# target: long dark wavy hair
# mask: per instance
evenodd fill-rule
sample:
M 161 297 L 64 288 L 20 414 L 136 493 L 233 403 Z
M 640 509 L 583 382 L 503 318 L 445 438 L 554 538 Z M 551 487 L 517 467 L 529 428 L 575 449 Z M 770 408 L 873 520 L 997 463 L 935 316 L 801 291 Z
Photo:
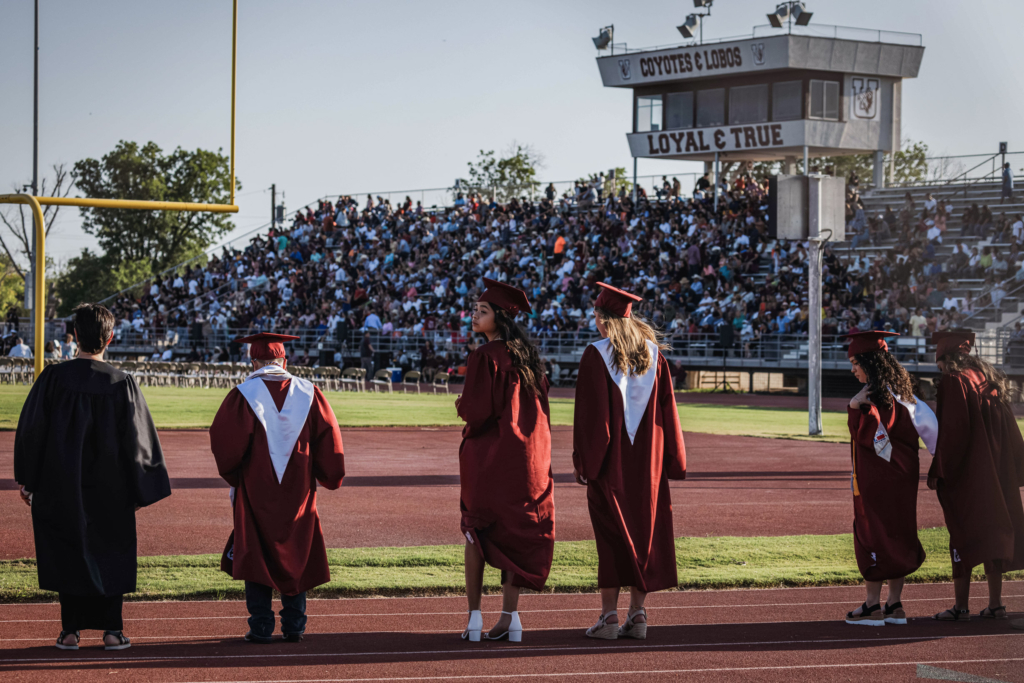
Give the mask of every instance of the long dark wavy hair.
M 491 302 L 488 302 L 494 312 L 496 325 L 499 331 L 500 337 L 505 343 L 513 364 L 519 374 L 522 384 L 533 395 L 539 394 L 545 372 L 538 351 L 529 338 L 526 332 L 507 311 Z
M 913 392 L 913 383 L 909 374 L 890 352 L 883 350 L 876 350 L 854 355 L 854 358 L 867 375 L 869 390 L 869 397 L 874 405 L 889 408 L 893 405 L 893 398 L 889 389 L 902 400 L 911 404 L 917 404 Z
M 943 356 L 940 360 L 944 361 L 945 366 L 943 374 L 948 374 L 952 372 L 961 372 L 965 370 L 975 370 L 984 377 L 986 381 L 996 392 L 999 399 L 1004 403 L 1010 403 L 1011 395 L 1009 384 L 1005 374 L 980 357 L 961 352 L 956 352 Z

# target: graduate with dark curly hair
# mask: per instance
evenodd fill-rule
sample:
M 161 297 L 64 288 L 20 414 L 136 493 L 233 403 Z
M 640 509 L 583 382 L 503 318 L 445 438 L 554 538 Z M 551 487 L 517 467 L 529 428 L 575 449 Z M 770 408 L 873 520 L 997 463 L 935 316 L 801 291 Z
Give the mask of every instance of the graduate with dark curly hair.
M 546 583 L 553 557 L 555 524 L 554 513 L 548 385 L 537 350 L 514 318 L 519 313 L 532 311 L 525 291 L 484 277 L 486 289 L 476 303 L 472 318 L 473 331 L 488 340 L 469 355 L 463 393 L 456 403 L 458 414 L 466 423 L 459 455 L 461 492 L 461 528 L 466 539 L 465 572 L 470 624 L 461 636 L 469 641 L 500 640 L 521 641 L 523 631 L 517 608 L 521 587 L 540 591 Z M 481 610 L 482 583 L 485 563 L 502 570 L 503 605 L 500 619 L 489 632 L 484 632 Z
M 849 403 L 848 422 L 851 438 L 854 549 L 859 569 L 866 581 L 867 597 L 862 606 L 847 614 L 846 623 L 878 626 L 907 623 L 901 600 L 904 578 L 918 569 L 926 557 L 917 535 L 916 511 L 919 482 L 919 436 L 933 452 L 938 429 L 935 415 L 924 402 L 914 397 L 911 377 L 889 351 L 885 338 L 899 335 L 870 331 L 851 335 L 848 351 L 852 373 L 865 385 Z M 889 589 L 885 607 L 880 604 L 881 587 L 887 581 Z

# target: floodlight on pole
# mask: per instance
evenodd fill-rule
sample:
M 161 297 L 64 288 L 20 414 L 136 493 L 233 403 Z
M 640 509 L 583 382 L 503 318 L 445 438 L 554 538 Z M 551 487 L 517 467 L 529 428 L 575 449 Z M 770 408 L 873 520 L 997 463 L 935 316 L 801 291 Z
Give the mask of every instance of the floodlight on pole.
M 799 26 L 805 26 L 809 24 L 813 13 L 807 11 L 803 2 L 799 0 L 788 0 L 777 5 L 775 11 L 767 15 L 768 20 L 772 27 L 777 28 L 789 27 L 790 32 L 794 23 Z
M 701 21 L 700 15 L 694 14 L 689 14 L 682 25 L 678 26 L 677 29 L 683 37 L 689 39 L 697 36 Z
M 698 9 L 706 8 L 710 8 L 714 0 L 693 0 L 694 7 Z
M 598 36 L 592 39 L 595 46 L 598 50 L 602 50 L 607 49 L 613 40 L 614 30 L 614 26 L 611 25 L 606 27 L 601 28 Z

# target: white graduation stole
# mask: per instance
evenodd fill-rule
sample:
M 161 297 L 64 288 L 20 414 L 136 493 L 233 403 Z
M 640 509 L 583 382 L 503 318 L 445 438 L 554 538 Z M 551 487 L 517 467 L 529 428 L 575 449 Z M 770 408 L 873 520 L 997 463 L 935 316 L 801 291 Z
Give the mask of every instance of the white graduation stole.
M 922 399 L 918 398 L 916 403 L 908 403 L 888 388 L 895 401 L 906 408 L 918 434 L 929 452 L 934 456 L 938 430 L 937 419 L 933 411 Z M 888 462 L 891 458 L 891 444 L 884 425 L 880 421 L 874 437 L 874 447 L 877 455 Z
M 291 375 L 277 366 L 266 366 L 252 374 L 237 387 L 252 409 L 265 431 L 268 441 L 268 448 L 275 474 L 280 484 L 294 448 L 312 405 L 314 398 L 314 386 L 311 382 Z M 278 381 L 291 379 L 282 409 L 279 412 L 274 401 L 262 378 Z
M 644 375 L 636 376 L 622 373 L 614 363 L 614 352 L 610 339 L 603 339 L 591 344 L 601 355 L 605 362 L 606 369 L 622 395 L 625 426 L 631 445 L 642 420 L 652 392 L 657 374 L 658 348 L 652 341 L 645 340 L 652 359 L 650 369 Z

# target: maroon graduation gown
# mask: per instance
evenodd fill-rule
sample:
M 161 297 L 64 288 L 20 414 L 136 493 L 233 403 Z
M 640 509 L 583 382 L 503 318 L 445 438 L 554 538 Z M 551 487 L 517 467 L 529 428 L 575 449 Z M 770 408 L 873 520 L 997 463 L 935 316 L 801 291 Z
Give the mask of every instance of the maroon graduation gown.
M 211 447 L 221 476 L 236 489 L 234 509 L 233 556 L 229 557 L 230 541 L 221 567 L 237 580 L 246 580 L 272 587 L 286 595 L 296 595 L 330 580 L 325 544 L 316 505 L 316 483 L 333 490 L 340 486 L 344 476 L 344 460 L 342 439 L 333 410 L 320 390 L 315 388 L 313 402 L 279 484 L 271 460 L 266 433 L 246 399 L 236 387 L 227 395 L 210 428 Z M 279 410 L 283 404 L 290 380 L 257 380 L 265 383 Z
M 848 424 L 851 436 L 851 452 L 853 471 L 854 531 L 854 547 L 859 570 L 867 581 L 880 581 L 904 577 L 916 571 L 926 558 L 917 534 L 916 509 L 919 479 L 918 433 L 906 408 L 894 400 L 891 407 L 870 406 L 868 412 L 848 407 Z M 875 453 L 874 437 L 880 422 L 886 427 L 891 445 L 891 455 L 889 463 Z
M 648 593 L 678 586 L 669 479 L 686 479 L 685 450 L 668 363 L 662 354 L 658 353 L 655 384 L 635 437 L 631 444 L 625 425 L 622 394 L 610 377 L 603 356 L 592 346 L 588 346 L 581 359 L 577 380 L 574 419 L 574 466 L 587 480 L 588 505 L 596 540 L 599 559 L 598 584 L 601 588 L 632 586 Z
M 464 390 L 458 405 L 458 414 L 466 423 L 459 452 L 461 492 L 462 531 L 480 552 L 487 564 L 512 574 L 512 585 L 538 590 L 544 588 L 553 558 L 555 527 L 549 410 L 546 378 L 536 396 L 522 386 L 518 372 L 513 365 L 504 341 L 498 340 L 482 345 L 469 356 Z
M 983 376 L 971 369 L 960 373 L 943 374 L 937 392 L 939 430 L 935 456 L 928 476 L 938 479 L 938 495 L 950 536 L 950 550 L 954 577 L 968 576 L 973 568 L 985 562 L 993 563 L 997 571 L 1003 572 L 1024 569 L 1024 509 L 1019 488 L 1024 485 L 1024 441 L 1010 408 L 998 398 Z

